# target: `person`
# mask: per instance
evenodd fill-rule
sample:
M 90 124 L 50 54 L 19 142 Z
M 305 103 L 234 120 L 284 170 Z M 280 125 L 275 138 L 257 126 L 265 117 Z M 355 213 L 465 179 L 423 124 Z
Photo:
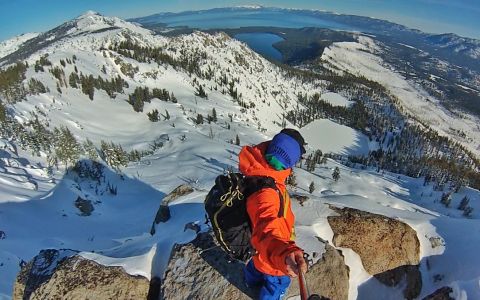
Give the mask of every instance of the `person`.
M 299 270 L 306 273 L 307 265 L 303 257 L 303 250 L 294 243 L 295 233 L 294 227 L 295 217 L 291 209 L 290 199 L 286 189 L 286 179 L 292 173 L 292 168 L 300 159 L 305 152 L 305 141 L 299 132 L 294 129 L 283 129 L 280 133 L 276 134 L 271 141 L 267 141 L 254 146 L 244 146 L 239 155 L 239 169 L 242 174 L 248 176 L 265 176 L 273 178 L 278 189 L 268 188 L 261 189 L 249 197 L 247 203 L 247 212 L 251 222 L 252 231 L 251 244 L 256 252 L 246 265 L 244 269 L 245 284 L 249 287 L 260 286 L 260 300 L 270 299 L 275 300 L 282 298 L 289 286 L 291 281 L 290 277 L 297 277 Z

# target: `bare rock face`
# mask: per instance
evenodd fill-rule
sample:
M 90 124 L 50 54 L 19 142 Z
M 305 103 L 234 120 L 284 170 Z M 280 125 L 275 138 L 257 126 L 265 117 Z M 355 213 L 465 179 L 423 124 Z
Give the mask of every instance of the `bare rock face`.
M 342 252 L 327 244 L 325 244 L 325 251 L 321 259 L 311 267 L 305 276 L 310 292 L 331 300 L 348 300 L 349 282 L 349 267 L 345 265 L 344 258 Z M 298 281 L 297 279 L 293 279 L 286 298 L 298 295 L 300 294 Z
M 209 233 L 200 233 L 195 240 L 188 244 L 174 246 L 161 286 L 160 299 L 251 299 L 255 296 L 255 291 L 249 289 L 244 285 L 243 278 L 243 263 L 237 262 L 228 263 L 229 259 L 227 254 L 215 244 L 213 235 Z
M 150 285 L 147 279 L 140 276 L 132 276 L 128 274 L 120 267 L 107 267 L 77 255 L 77 252 L 70 250 L 42 250 L 39 254 L 23 267 L 18 275 L 14 287 L 13 300 L 26 299 L 62 299 L 147 299 Z
M 356 252 L 360 257 L 365 270 L 370 274 L 375 276 L 379 281 L 388 286 L 396 286 L 405 279 L 407 283 L 404 292 L 405 298 L 412 299 L 418 296 L 421 290 L 422 284 L 420 272 L 418 268 L 419 258 L 420 244 L 415 231 L 408 225 L 402 222 L 380 215 L 365 212 L 349 208 L 340 209 L 335 207 L 330 207 L 340 215 L 328 217 L 328 221 L 334 233 L 333 242 L 335 246 L 340 247 L 350 248 Z
M 450 297 L 450 293 L 454 291 L 453 290 L 452 288 L 447 286 L 448 287 L 443 287 L 437 290 L 433 293 L 426 297 L 422 299 L 424 300 L 455 300 L 454 298 Z
M 94 211 L 94 207 L 91 201 L 89 200 L 82 199 L 81 197 L 78 197 L 74 204 L 75 204 L 75 207 L 79 209 L 81 215 L 84 216 L 90 216 L 93 211 Z
M 161 222 L 167 222 L 170 218 L 170 214 L 169 203 L 177 199 L 182 196 L 187 195 L 193 192 L 195 190 L 191 186 L 184 184 L 179 186 L 162 199 L 160 206 L 158 210 L 150 231 L 151 235 L 155 235 L 155 225 Z
M 247 299 L 258 299 L 258 289 L 250 289 L 245 286 L 243 279 L 243 262 L 229 262 L 229 257 L 217 246 L 211 233 L 200 233 L 195 240 L 188 244 L 175 246 L 172 252 L 161 287 L 160 299 Z M 323 257 L 311 268 L 306 277 L 312 292 L 318 291 L 331 299 L 348 299 L 348 269 L 340 252 L 327 245 Z M 298 284 L 295 279 L 288 293 L 288 297 L 299 295 Z M 324 244 L 319 243 L 319 247 L 325 247 Z

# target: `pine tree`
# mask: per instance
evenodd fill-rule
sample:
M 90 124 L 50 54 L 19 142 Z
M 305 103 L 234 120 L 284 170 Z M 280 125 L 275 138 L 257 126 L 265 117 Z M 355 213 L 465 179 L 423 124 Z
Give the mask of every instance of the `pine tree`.
M 336 166 L 332 174 L 332 177 L 335 182 L 339 180 L 340 178 L 340 169 L 337 167 Z
M 460 210 L 465 210 L 467 207 L 469 203 L 469 200 L 467 196 L 465 196 L 461 201 L 458 207 L 456 208 Z
M 314 182 L 312 181 L 309 186 L 309 193 L 312 194 L 314 192 L 315 188 Z
M 98 152 L 95 146 L 91 140 L 87 138 L 85 142 L 82 144 L 84 152 L 87 158 L 93 161 L 96 161 L 98 158 Z
M 294 172 L 292 171 L 290 175 L 287 178 L 286 183 L 291 186 L 296 187 L 297 185 L 296 176 Z
M 449 193 L 443 193 L 441 197 L 441 198 L 440 202 L 445 205 L 445 207 L 449 208 L 451 201 L 451 194 Z
M 160 120 L 159 117 L 159 113 L 157 109 L 153 109 L 151 112 L 147 113 L 147 115 L 150 121 L 154 122 L 158 122 Z
M 235 145 L 239 146 L 240 144 L 240 139 L 237 133 L 235 140 Z
M 202 114 L 197 114 L 196 123 L 198 125 L 199 125 L 204 123 L 204 119 Z
M 217 121 L 217 114 L 215 108 L 213 108 L 212 111 L 212 121 L 216 123 Z
M 79 158 L 81 151 L 81 146 L 73 135 L 67 127 L 61 127 L 61 129 L 55 128 L 54 133 L 56 137 L 55 148 L 55 152 L 56 158 L 66 166 L 67 166 L 68 168 L 69 164 L 74 165 Z
M 6 107 L 4 106 L 2 102 L 0 102 L 0 123 L 2 123 L 6 121 L 7 115 Z

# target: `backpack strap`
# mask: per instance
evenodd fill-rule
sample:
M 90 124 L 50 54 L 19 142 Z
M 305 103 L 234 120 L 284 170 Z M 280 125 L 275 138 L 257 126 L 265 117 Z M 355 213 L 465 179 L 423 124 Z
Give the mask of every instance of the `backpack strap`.
M 272 177 L 262 176 L 245 176 L 244 181 L 243 194 L 246 200 L 253 194 L 265 188 L 270 188 L 274 189 L 278 193 L 280 201 L 280 208 L 277 217 L 282 217 L 284 213 L 285 205 L 285 201 L 283 196 L 281 192 L 277 186 L 276 187 L 275 181 Z

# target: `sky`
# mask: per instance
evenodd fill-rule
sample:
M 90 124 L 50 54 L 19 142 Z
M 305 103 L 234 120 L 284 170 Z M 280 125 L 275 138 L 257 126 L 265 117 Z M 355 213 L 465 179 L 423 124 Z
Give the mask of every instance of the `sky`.
M 480 0 L 298 0 L 294 1 L 288 0 L 247 1 L 243 0 L 156 0 L 0 0 L 0 41 L 28 32 L 44 32 L 80 15 L 87 10 L 94 10 L 104 15 L 124 18 L 139 17 L 161 12 L 176 12 L 188 10 L 196 10 L 220 7 L 255 4 L 278 7 L 315 9 L 380 18 L 431 33 L 448 33 L 452 32 L 462 36 L 471 37 L 480 39 Z

